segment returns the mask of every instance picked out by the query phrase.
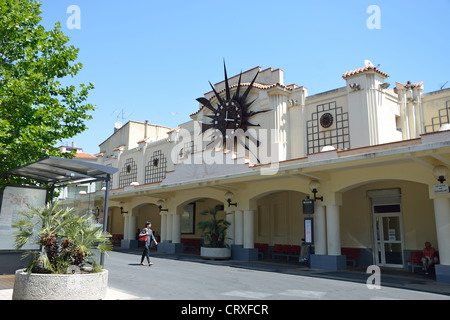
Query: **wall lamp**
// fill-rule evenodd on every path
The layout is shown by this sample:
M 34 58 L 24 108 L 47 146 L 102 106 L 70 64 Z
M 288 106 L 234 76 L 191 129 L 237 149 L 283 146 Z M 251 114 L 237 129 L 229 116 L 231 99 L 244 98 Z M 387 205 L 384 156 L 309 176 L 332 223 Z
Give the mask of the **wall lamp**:
M 314 196 L 314 201 L 315 201 L 319 200 L 323 202 L 323 196 L 321 197 L 317 197 L 317 194 L 318 190 L 320 187 L 321 186 L 319 181 L 315 180 L 313 180 L 309 183 L 309 187 L 312 192 L 313 192 Z
M 225 200 L 227 201 L 228 205 L 228 207 L 232 206 L 236 206 L 237 208 L 237 203 L 235 202 L 236 203 L 231 203 L 232 200 L 230 199 L 235 195 L 231 192 L 227 192 L 225 195 Z
M 389 88 L 390 84 L 388 83 L 381 83 L 383 84 L 379 84 L 379 87 L 381 90 Z
M 350 85 L 349 83 L 349 87 L 353 90 L 355 91 L 357 90 L 361 90 L 361 88 L 359 84 L 355 83 L 351 83 Z
M 446 166 L 440 165 L 438 166 L 437 166 L 433 169 L 433 173 L 435 177 L 441 184 L 445 182 L 443 181 L 446 181 L 445 177 L 448 173 L 448 169 Z
M 158 200 L 157 203 L 157 205 L 161 213 L 163 211 L 168 212 L 168 209 L 164 209 L 162 208 L 164 204 L 164 200 Z

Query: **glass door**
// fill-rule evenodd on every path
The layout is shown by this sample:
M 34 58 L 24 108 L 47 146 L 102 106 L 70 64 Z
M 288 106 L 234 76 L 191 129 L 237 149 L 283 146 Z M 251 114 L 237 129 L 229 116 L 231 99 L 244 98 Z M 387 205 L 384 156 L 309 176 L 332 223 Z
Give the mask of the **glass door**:
M 375 257 L 377 265 L 393 267 L 403 267 L 403 250 L 404 246 L 403 241 L 403 229 L 400 209 L 400 205 L 374 205 L 373 209 L 375 241 Z

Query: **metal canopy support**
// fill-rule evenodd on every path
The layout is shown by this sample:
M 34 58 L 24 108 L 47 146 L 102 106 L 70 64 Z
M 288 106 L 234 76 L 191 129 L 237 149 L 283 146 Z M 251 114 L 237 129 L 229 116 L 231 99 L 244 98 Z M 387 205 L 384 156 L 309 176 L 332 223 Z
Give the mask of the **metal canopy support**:
M 107 228 L 108 214 L 109 198 L 110 180 L 110 176 L 111 175 L 107 174 L 106 183 L 105 197 L 104 206 L 104 213 L 103 226 L 103 230 L 105 233 Z M 101 256 L 100 261 L 100 265 L 104 265 L 104 253 L 102 253 Z

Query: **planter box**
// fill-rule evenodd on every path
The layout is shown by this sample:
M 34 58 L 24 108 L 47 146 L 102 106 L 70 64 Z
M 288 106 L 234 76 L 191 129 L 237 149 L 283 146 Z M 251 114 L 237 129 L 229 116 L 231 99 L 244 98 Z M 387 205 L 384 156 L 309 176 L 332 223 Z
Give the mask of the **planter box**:
M 205 258 L 206 259 L 212 259 L 225 260 L 230 258 L 231 256 L 231 250 L 228 248 L 217 248 L 201 247 L 201 251 L 200 253 L 201 257 Z
M 108 276 L 108 270 L 97 273 L 81 274 L 47 274 L 25 273 L 24 269 L 16 270 L 13 293 L 13 300 L 102 300 L 106 295 Z

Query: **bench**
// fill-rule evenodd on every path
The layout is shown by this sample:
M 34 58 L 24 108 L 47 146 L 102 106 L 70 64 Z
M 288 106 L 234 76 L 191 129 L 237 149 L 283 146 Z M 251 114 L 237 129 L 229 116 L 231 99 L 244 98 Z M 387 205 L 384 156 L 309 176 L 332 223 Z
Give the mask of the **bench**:
M 423 269 L 423 264 L 422 259 L 423 255 L 422 251 L 412 251 L 410 255 L 410 258 L 406 260 L 408 266 L 408 270 L 410 270 L 413 272 L 415 272 L 415 268 Z M 436 258 L 437 256 L 437 262 L 433 264 L 440 264 L 439 256 L 439 252 L 437 250 L 435 253 Z
M 359 258 L 360 254 L 360 248 L 341 248 L 341 254 L 346 256 L 347 262 L 350 261 L 354 267 L 355 265 L 356 267 L 356 260 Z
M 183 238 L 182 237 L 181 242 L 184 246 L 184 250 L 187 251 L 199 251 L 201 246 L 201 239 L 195 238 Z
M 298 258 L 300 253 L 300 247 L 301 246 L 297 245 L 276 244 L 275 244 L 273 248 L 268 250 L 272 255 L 272 259 L 274 259 L 276 255 L 277 256 L 285 256 L 289 262 L 290 257 Z
M 120 246 L 121 244 L 121 240 L 123 240 L 123 234 L 112 234 L 111 239 L 110 237 L 112 244 L 113 242 L 113 246 Z
M 415 270 L 415 268 L 422 268 L 423 264 L 422 263 L 422 252 L 420 251 L 412 251 L 410 255 L 410 258 L 406 260 L 406 261 L 408 265 L 408 271 L 410 268 L 413 273 Z
M 268 244 L 264 243 L 255 243 L 254 246 L 257 250 L 258 248 L 258 257 L 261 257 L 263 259 L 268 250 Z

